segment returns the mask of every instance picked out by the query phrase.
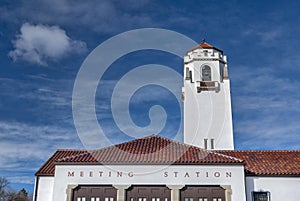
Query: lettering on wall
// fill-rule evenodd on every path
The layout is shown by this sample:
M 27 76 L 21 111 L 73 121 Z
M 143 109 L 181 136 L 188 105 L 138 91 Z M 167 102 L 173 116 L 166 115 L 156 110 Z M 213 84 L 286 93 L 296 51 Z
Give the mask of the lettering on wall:
M 168 178 L 217 178 L 231 178 L 232 176 L 232 172 L 230 171 L 215 171 L 165 171 L 160 173 L 161 177 Z M 116 171 L 104 171 L 100 170 L 98 171 L 67 171 L 67 177 L 95 177 L 102 178 L 100 177 L 117 178 L 128 178 L 136 176 L 133 171 L 128 172 Z
M 120 172 L 113 172 L 109 171 L 105 173 L 106 172 L 101 171 L 97 172 L 99 173 L 97 174 L 96 175 L 94 171 L 87 171 L 89 172 L 81 171 L 78 172 L 74 171 L 68 171 L 67 174 L 68 177 L 78 177 L 76 176 L 83 177 L 105 177 L 103 176 L 111 177 L 115 176 L 116 177 L 124 177 L 122 176 L 132 177 L 134 176 L 133 172 L 126 172 L 128 173 Z

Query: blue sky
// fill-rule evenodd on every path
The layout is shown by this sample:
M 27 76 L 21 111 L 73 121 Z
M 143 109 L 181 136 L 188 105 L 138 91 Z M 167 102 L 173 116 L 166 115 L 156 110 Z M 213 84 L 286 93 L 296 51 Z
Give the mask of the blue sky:
M 7 177 L 15 188 L 26 187 L 28 191 L 33 191 L 34 173 L 55 150 L 64 148 L 79 149 L 84 148 L 76 132 L 72 114 L 72 95 L 75 79 L 82 63 L 92 50 L 108 39 L 123 32 L 143 28 L 161 28 L 176 31 L 200 43 L 204 37 L 207 42 L 223 50 L 228 57 L 232 99 L 235 145 L 236 149 L 300 149 L 300 140 L 299 136 L 300 102 L 299 80 L 300 72 L 300 26 L 300 18 L 298 12 L 300 4 L 297 0 L 286 3 L 279 1 L 160 1 L 114 1 L 110 0 L 94 1 L 44 0 L 40 1 L 24 0 L 13 1 L 3 0 L 0 5 L 0 150 L 0 176 Z M 177 72 L 182 73 L 183 62 L 181 58 L 165 52 L 150 50 L 131 52 L 115 61 L 104 74 L 97 89 L 96 98 L 96 109 L 98 121 L 113 144 L 133 138 L 122 133 L 115 124 L 110 107 L 112 92 L 118 81 L 129 71 L 141 65 L 153 63 L 169 66 Z M 168 116 L 165 127 L 160 134 L 173 139 L 179 127 L 180 109 L 175 96 L 166 89 L 156 86 L 147 86 L 138 90 L 130 99 L 130 110 L 132 119 L 138 126 L 147 126 L 150 121 L 148 114 L 150 107 L 157 104 L 162 106 Z

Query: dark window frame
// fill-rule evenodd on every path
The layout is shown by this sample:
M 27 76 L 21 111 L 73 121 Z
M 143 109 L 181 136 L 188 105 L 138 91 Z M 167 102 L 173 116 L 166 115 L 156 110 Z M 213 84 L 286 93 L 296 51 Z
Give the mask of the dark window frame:
M 93 196 L 95 198 L 98 197 L 100 198 L 100 201 L 105 201 L 105 198 L 113 198 L 113 201 L 116 201 L 117 199 L 117 189 L 111 185 L 91 185 L 81 184 L 72 190 L 72 201 L 77 201 L 77 198 L 80 197 L 80 198 L 85 197 L 85 199 L 86 201 L 90 201 Z M 92 192 L 95 191 L 97 192 Z
M 268 191 L 252 191 L 252 201 L 271 201 L 270 194 L 270 192 Z M 260 197 L 262 198 L 256 197 L 260 195 L 262 196 L 264 195 L 267 197 Z

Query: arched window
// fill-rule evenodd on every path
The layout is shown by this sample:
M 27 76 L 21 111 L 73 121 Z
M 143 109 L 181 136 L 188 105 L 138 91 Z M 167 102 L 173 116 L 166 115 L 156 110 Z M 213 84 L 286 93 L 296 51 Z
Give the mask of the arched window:
M 202 81 L 211 81 L 211 68 L 209 66 L 205 65 L 202 69 Z

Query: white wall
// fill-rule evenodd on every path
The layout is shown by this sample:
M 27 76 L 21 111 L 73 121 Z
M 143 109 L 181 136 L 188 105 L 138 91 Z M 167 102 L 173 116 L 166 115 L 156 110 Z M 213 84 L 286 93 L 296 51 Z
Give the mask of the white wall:
M 247 176 L 246 181 L 247 201 L 252 201 L 251 192 L 254 191 L 269 191 L 270 193 L 271 201 L 299 201 L 300 199 L 300 177 L 248 177 Z
M 115 184 L 113 185 L 141 184 L 158 185 L 156 184 L 169 185 L 230 185 L 233 193 L 232 196 L 232 201 L 245 201 L 246 197 L 245 193 L 244 174 L 244 170 L 242 165 L 238 166 L 233 165 L 227 166 L 223 165 L 219 166 L 203 165 L 205 166 L 193 165 L 177 165 L 165 166 L 159 165 L 155 166 L 147 165 L 134 165 L 114 166 L 88 165 L 84 166 L 76 165 L 69 166 L 65 165 L 57 165 L 55 175 L 54 188 L 53 201 L 66 201 L 66 189 L 69 184 Z M 122 176 L 118 176 L 118 172 L 122 172 Z M 227 176 L 230 172 L 231 176 Z M 100 177 L 100 172 L 102 172 Z
M 54 179 L 54 177 L 48 176 L 40 176 L 39 179 L 38 183 L 37 196 L 37 201 L 52 201 Z M 35 188 L 37 188 L 36 186 Z
M 234 148 L 233 141 L 232 114 L 231 108 L 230 85 L 229 80 L 224 80 L 224 82 L 220 83 L 220 92 L 216 93 L 215 91 L 204 91 L 197 94 L 196 83 L 191 83 L 188 79 L 184 84 L 184 142 L 193 145 L 204 148 L 204 138 L 213 139 L 215 140 L 215 145 L 216 149 L 228 149 L 232 150 Z

